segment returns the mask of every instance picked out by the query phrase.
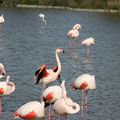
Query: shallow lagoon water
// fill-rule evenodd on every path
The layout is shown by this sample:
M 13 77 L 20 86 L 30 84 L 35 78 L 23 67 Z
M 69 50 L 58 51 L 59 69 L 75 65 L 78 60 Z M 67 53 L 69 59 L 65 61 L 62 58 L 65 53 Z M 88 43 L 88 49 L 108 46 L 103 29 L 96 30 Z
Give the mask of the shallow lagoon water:
M 4 8 L 0 8 L 0 14 L 4 13 L 5 20 L 5 24 L 0 24 L 0 62 L 4 64 L 6 68 L 7 74 L 11 76 L 11 81 L 16 84 L 16 89 L 14 93 L 9 96 L 2 98 L 2 120 L 11 120 L 13 112 L 24 103 L 34 100 L 39 100 L 42 87 L 38 85 L 33 84 L 32 79 L 35 70 L 43 63 L 47 64 L 47 67 L 50 68 L 56 64 L 55 55 L 55 49 L 59 47 L 65 49 L 65 54 L 61 54 L 60 57 L 62 65 L 62 74 L 61 72 L 62 79 L 66 79 L 66 84 L 68 95 L 74 100 L 79 103 L 81 102 L 81 91 L 71 91 L 70 86 L 71 82 L 75 79 L 81 74 L 86 73 L 95 74 L 96 78 L 97 89 L 95 94 L 90 90 L 89 95 L 88 101 L 89 103 L 87 120 L 118 120 L 120 117 L 119 110 L 120 112 L 120 93 L 119 95 L 120 87 L 120 73 L 119 75 L 120 69 L 120 32 L 120 16 L 116 14 L 105 13 L 89 12 L 81 12 L 64 10 L 40 9 L 33 9 L 18 8 L 12 9 Z M 96 44 L 90 48 L 91 52 L 89 63 L 86 61 L 85 48 L 86 47 L 80 46 L 73 48 L 70 47 L 70 41 L 66 35 L 69 29 L 76 23 L 80 23 L 82 26 L 80 33 L 80 37 L 74 42 L 76 43 L 91 36 L 95 38 Z M 46 15 L 47 25 L 42 24 L 38 16 L 40 13 L 44 13 Z M 81 111 L 77 114 L 68 116 L 68 120 L 77 120 L 81 119 Z M 56 82 L 52 84 L 58 84 L 57 80 Z

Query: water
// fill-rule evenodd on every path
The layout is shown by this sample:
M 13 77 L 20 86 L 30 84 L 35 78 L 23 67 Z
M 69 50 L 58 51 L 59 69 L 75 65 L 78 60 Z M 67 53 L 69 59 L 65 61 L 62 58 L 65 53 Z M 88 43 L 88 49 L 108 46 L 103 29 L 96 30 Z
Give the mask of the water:
M 40 96 L 41 88 L 38 84 L 37 86 L 32 83 L 32 78 L 36 69 L 43 63 L 47 64 L 49 68 L 56 65 L 55 56 L 55 49 L 59 47 L 65 49 L 65 55 L 61 54 L 60 58 L 62 65 L 62 74 L 61 72 L 62 79 L 66 79 L 66 85 L 68 93 L 68 96 L 72 98 L 79 103 L 81 102 L 77 99 L 79 98 L 81 99 L 81 91 L 70 91 L 70 83 L 80 75 L 86 73 L 94 74 L 96 77 L 97 90 L 95 95 L 91 90 L 88 97 L 89 106 L 88 111 L 88 116 L 87 120 L 119 120 L 120 116 L 119 112 L 120 110 L 120 96 L 119 92 L 120 90 L 120 84 L 119 80 L 120 76 L 119 72 L 120 70 L 120 31 L 120 16 L 115 14 L 103 13 L 98 13 L 82 12 L 62 10 L 33 9 L 7 9 L 0 8 L 0 14 L 4 14 L 5 19 L 5 23 L 0 25 L 0 62 L 4 64 L 6 68 L 7 74 L 11 76 L 11 81 L 16 84 L 16 89 L 14 93 L 8 96 L 2 98 L 2 120 L 11 120 L 13 112 L 24 103 L 34 100 L 39 100 Z M 69 47 L 70 41 L 66 36 L 68 30 L 76 23 L 80 23 L 82 26 L 79 39 L 75 40 L 78 42 L 89 37 L 94 37 L 96 41 L 95 45 L 91 47 L 91 53 L 89 63 L 86 61 L 85 48 L 78 46 L 73 49 Z M 41 23 L 38 16 L 40 13 L 44 13 L 46 15 L 47 25 L 45 26 Z M 81 111 L 77 114 L 73 115 L 68 115 L 68 120 L 77 120 L 81 119 Z M 58 84 L 57 82 L 53 84 Z

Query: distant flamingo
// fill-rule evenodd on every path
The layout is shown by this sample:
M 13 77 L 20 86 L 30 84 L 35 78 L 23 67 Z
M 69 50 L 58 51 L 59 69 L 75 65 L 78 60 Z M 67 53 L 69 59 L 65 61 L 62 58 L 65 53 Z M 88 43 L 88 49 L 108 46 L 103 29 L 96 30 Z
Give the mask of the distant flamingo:
M 43 14 L 39 14 L 38 16 L 40 17 L 45 24 L 46 26 L 46 22 L 47 23 L 45 19 L 45 15 Z
M 74 44 L 74 41 L 72 40 L 74 40 L 79 37 L 79 30 L 81 29 L 81 25 L 80 24 L 76 24 L 71 28 L 73 29 L 69 30 L 67 34 L 68 38 L 71 38 L 72 41 L 71 42 L 72 42 L 70 46 L 73 48 Z
M 54 104 L 56 100 L 62 97 L 62 90 L 61 86 L 55 85 L 53 86 L 51 86 L 45 89 L 45 90 L 42 97 L 43 97 L 43 99 L 45 102 L 45 107 L 49 105 L 50 105 L 49 108 L 49 114 L 48 112 L 49 120 L 50 120 L 50 114 L 51 104 Z
M 36 71 L 34 76 L 33 79 L 37 79 L 36 82 L 36 84 L 41 83 L 43 84 L 43 91 L 42 91 L 43 93 L 44 89 L 46 86 L 48 84 L 55 81 L 57 79 L 58 79 L 59 76 L 61 71 L 61 63 L 59 57 L 59 55 L 58 54 L 62 52 L 64 53 L 64 50 L 59 48 L 57 48 L 55 52 L 57 64 L 58 68 L 57 66 L 56 69 L 52 68 L 53 69 L 46 69 L 46 65 L 45 64 L 41 65 L 39 69 Z
M 79 35 L 79 31 L 81 27 L 81 25 L 79 24 L 75 24 L 72 28 L 67 34 L 68 37 L 71 38 L 77 38 Z
M 4 77 L 6 73 L 4 65 L 1 63 L 0 64 L 0 78 L 3 78 Z
M 0 17 L 0 23 L 3 23 L 4 21 L 3 13 Z
M 14 92 L 15 90 L 15 84 L 13 82 L 9 82 L 10 76 L 7 76 L 7 77 L 6 81 L 2 82 L 0 82 L 0 115 L 2 110 L 1 103 L 1 97 L 6 96 Z
M 32 101 L 30 102 L 29 102 L 23 105 L 15 112 L 14 113 L 14 120 L 18 118 L 21 118 L 25 120 L 35 120 L 37 118 L 44 118 L 45 116 L 44 101 L 41 102 L 41 103 L 37 101 Z
M 61 85 L 62 91 L 62 97 L 57 100 L 54 105 L 54 111 L 60 115 L 66 116 L 68 114 L 72 114 L 76 113 L 80 111 L 80 107 L 77 103 L 73 102 L 70 98 L 67 97 L 67 94 L 65 86 L 65 81 L 63 81 Z
M 95 44 L 95 42 L 94 38 L 90 37 L 91 38 L 88 38 L 80 42 L 81 45 L 83 45 L 87 46 L 87 52 L 86 53 L 88 58 L 90 55 L 90 46 Z
M 96 89 L 95 76 L 93 75 L 87 74 L 83 74 L 81 75 L 73 82 L 71 86 L 73 90 L 74 89 L 78 89 L 82 91 L 82 116 L 83 118 L 83 107 L 84 101 L 83 100 L 84 100 L 83 96 L 83 92 L 87 93 L 86 94 L 85 105 L 89 104 L 88 103 L 88 95 L 87 97 L 88 90 L 95 90 Z

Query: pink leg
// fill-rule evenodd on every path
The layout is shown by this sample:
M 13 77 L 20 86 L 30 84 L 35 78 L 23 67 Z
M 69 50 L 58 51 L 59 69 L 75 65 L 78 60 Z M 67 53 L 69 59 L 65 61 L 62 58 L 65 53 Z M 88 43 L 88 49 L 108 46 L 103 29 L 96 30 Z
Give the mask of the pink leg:
M 48 115 L 48 120 L 50 120 L 51 114 L 51 105 L 50 103 Z
M 82 106 L 81 104 L 82 110 L 82 119 L 84 116 L 84 112 L 83 114 L 84 110 L 83 107 L 84 109 L 84 94 L 82 90 Z
M 87 63 L 89 63 L 90 55 L 90 47 L 88 45 L 86 52 Z
M 85 102 L 86 112 L 86 116 L 87 118 L 88 106 L 88 92 L 86 92 L 86 97 Z
M 60 120 L 61 116 L 60 118 L 60 114 L 58 114 L 58 120 Z

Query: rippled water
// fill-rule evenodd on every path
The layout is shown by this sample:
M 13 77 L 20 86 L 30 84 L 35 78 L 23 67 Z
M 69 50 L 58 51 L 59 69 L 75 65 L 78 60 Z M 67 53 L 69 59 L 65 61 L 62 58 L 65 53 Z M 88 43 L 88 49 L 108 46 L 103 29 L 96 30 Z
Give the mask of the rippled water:
M 16 84 L 16 89 L 14 93 L 9 96 L 2 98 L 2 120 L 12 120 L 12 114 L 17 108 L 23 104 L 32 100 L 39 100 L 40 96 L 41 88 L 38 84 L 37 86 L 32 83 L 32 78 L 35 70 L 43 63 L 47 64 L 49 68 L 56 65 L 55 54 L 55 49 L 59 47 L 65 49 L 65 54 L 61 54 L 62 69 L 61 78 L 66 80 L 66 85 L 69 96 L 79 103 L 80 103 L 81 93 L 80 91 L 70 91 L 70 83 L 80 75 L 86 73 L 95 74 L 96 78 L 97 88 L 96 95 L 90 90 L 88 101 L 89 99 L 88 115 L 87 120 L 119 120 L 120 116 L 120 93 L 119 95 L 120 87 L 120 16 L 116 15 L 117 14 L 101 13 L 81 12 L 62 10 L 33 9 L 6 9 L 0 8 L 0 14 L 4 14 L 5 19 L 5 23 L 0 25 L 0 62 L 4 64 L 6 68 L 7 74 L 11 76 L 11 80 Z M 82 26 L 79 39 L 75 41 L 76 43 L 91 36 L 95 38 L 96 44 L 91 47 L 91 54 L 89 64 L 86 60 L 85 47 L 78 46 L 73 49 L 69 46 L 71 41 L 65 36 L 68 31 L 75 23 L 80 23 Z M 47 24 L 45 27 L 40 21 L 38 14 L 45 13 L 47 22 Z M 77 120 L 81 119 L 81 111 L 77 114 L 68 116 L 68 120 Z M 57 82 L 53 84 L 58 84 Z

